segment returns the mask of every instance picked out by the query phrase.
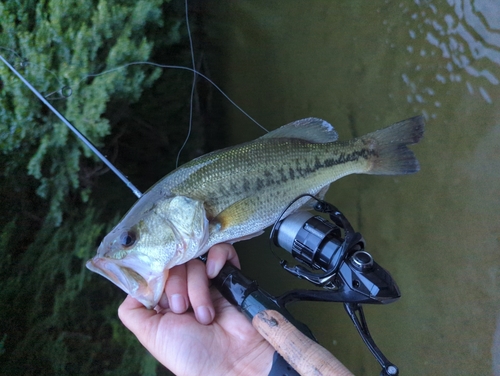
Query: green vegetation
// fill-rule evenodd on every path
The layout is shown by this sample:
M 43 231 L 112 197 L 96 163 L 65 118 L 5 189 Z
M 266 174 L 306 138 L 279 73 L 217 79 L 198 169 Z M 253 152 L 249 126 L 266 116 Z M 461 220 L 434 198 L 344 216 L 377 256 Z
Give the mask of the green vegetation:
M 116 308 L 125 295 L 106 280 L 89 272 L 85 267 L 85 261 L 94 255 L 98 242 L 133 202 L 133 196 L 117 178 L 106 172 L 102 165 L 69 131 L 4 65 L 0 64 L 0 257 L 0 374 L 72 375 L 99 374 L 118 375 L 139 374 L 148 375 L 166 373 L 117 320 Z M 0 52 L 69 120 L 106 154 L 117 157 L 116 162 L 141 189 L 145 189 L 162 175 L 172 169 L 178 147 L 186 133 L 191 75 L 182 71 L 165 71 L 145 65 L 135 65 L 93 78 L 87 75 L 105 71 L 133 61 L 157 61 L 190 66 L 189 47 L 185 30 L 183 3 L 170 3 L 164 0 L 4 0 L 0 6 Z M 152 170 L 140 183 L 133 180 L 138 169 Z M 149 133 L 142 145 L 136 143 L 137 134 Z

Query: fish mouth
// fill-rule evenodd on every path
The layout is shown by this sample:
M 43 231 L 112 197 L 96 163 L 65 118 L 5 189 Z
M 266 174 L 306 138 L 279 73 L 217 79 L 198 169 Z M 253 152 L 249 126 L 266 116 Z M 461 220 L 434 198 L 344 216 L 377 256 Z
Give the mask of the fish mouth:
M 133 269 L 125 264 L 123 260 L 110 259 L 110 258 L 96 256 L 86 263 L 86 267 L 90 270 L 106 278 L 120 288 L 125 292 L 143 304 L 146 308 L 151 309 L 157 305 L 162 295 L 168 275 L 168 270 L 155 273 L 149 269 L 139 270 L 142 269 L 135 264 Z

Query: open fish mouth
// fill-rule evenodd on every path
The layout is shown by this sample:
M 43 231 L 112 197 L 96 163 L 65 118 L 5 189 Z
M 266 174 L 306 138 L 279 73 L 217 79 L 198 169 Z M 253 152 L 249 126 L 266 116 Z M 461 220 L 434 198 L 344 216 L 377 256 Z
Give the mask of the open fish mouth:
M 124 260 L 119 260 L 96 256 L 86 263 L 86 267 L 90 270 L 104 277 L 112 282 L 119 287 L 125 292 L 136 299 L 149 309 L 154 308 L 160 299 L 168 276 L 168 269 L 159 273 L 152 273 L 150 269 L 146 269 L 141 273 L 137 271 L 137 264 L 133 269 L 124 264 Z

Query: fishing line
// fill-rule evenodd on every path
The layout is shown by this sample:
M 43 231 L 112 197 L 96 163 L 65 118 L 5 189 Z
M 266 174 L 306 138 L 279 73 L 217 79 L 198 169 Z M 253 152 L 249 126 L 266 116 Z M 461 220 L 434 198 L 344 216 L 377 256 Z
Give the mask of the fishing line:
M 268 134 L 269 131 L 250 115 L 234 101 L 212 80 L 207 76 L 193 68 L 183 66 L 164 64 L 146 61 L 137 61 L 135 62 L 125 63 L 123 65 L 106 70 L 99 73 L 87 74 L 78 82 L 76 86 L 83 82 L 89 78 L 98 77 L 107 74 L 135 65 L 148 65 L 159 68 L 166 69 L 186 70 L 204 79 L 212 85 L 226 100 L 251 121 Z M 63 85 L 55 73 L 45 68 L 43 69 L 52 74 L 61 85 L 60 89 L 52 92 L 44 96 L 46 99 L 51 100 L 67 99 L 74 93 L 71 87 L 67 85 Z M 13 50 L 5 47 L 0 46 L 0 48 L 14 53 L 21 61 L 20 65 L 24 68 L 31 63 Z M 62 96 L 59 98 L 47 98 L 56 93 Z
M 64 85 L 55 73 L 45 68 L 42 68 L 46 71 L 47 71 L 53 75 L 54 77 L 58 82 L 60 86 L 60 89 L 45 95 L 44 97 L 49 100 L 54 100 L 66 99 L 70 96 L 72 95 L 72 90 L 70 86 Z M 51 98 L 49 99 L 49 97 L 55 94 L 57 93 L 61 96 L 58 98 Z
M 106 74 L 134 65 L 149 65 L 160 68 L 176 69 L 181 70 L 186 70 L 192 72 L 201 77 L 207 81 L 218 91 L 235 107 L 250 120 L 267 133 L 270 130 L 268 130 L 253 118 L 239 106 L 213 81 L 208 77 L 195 69 L 188 67 L 175 65 L 161 64 L 152 62 L 144 61 L 140 61 L 134 62 L 127 63 L 121 66 L 110 69 L 99 73 L 86 75 L 80 82 L 82 82 L 86 79 L 90 77 L 97 77 Z
M 197 76 L 204 78 L 206 80 L 215 88 L 235 107 L 250 120 L 267 133 L 270 132 L 246 112 L 239 106 L 218 86 L 209 78 L 196 70 L 192 37 L 189 20 L 188 4 L 188 0 L 185 0 L 185 19 L 189 42 L 191 57 L 192 68 L 174 65 L 166 65 L 150 62 L 133 62 L 125 64 L 119 67 L 115 68 L 96 74 L 90 74 L 80 81 L 81 82 L 89 77 L 95 77 L 112 72 L 119 69 L 125 68 L 132 65 L 137 65 L 141 64 L 155 66 L 155 67 L 173 69 L 187 70 L 193 72 L 193 78 L 190 99 L 189 123 L 187 136 L 177 155 L 176 162 L 176 167 L 177 169 L 181 153 L 188 141 L 192 130 L 193 106 L 193 101 Z
M 190 102 L 189 121 L 188 132 L 183 144 L 179 150 L 176 158 L 176 162 L 175 166 L 178 167 L 180 156 L 182 151 L 186 145 L 190 137 L 192 129 L 193 109 L 194 91 L 195 93 L 196 81 L 197 75 L 196 70 L 193 45 L 192 38 L 189 21 L 188 10 L 188 0 L 185 0 L 185 13 L 186 25 L 188 34 L 190 49 L 192 63 L 193 73 L 193 78 L 190 97 Z
M 58 90 L 53 92 L 46 95 L 45 96 L 46 99 L 49 100 L 60 100 L 69 98 L 72 94 L 72 88 L 66 85 L 64 85 Z M 56 93 L 60 95 L 60 97 L 52 98 L 48 98 L 51 96 Z
M 21 55 L 16 52 L 15 50 L 5 47 L 0 46 L 0 50 L 1 49 L 8 51 L 9 51 L 14 54 L 21 60 L 21 64 L 20 64 L 23 69 L 26 66 L 23 64 L 25 59 L 23 59 Z
M 234 101 L 212 80 L 207 76 L 196 70 L 194 59 L 194 54 L 187 10 L 187 0 L 186 3 L 186 20 L 190 44 L 193 68 L 183 66 L 164 64 L 146 61 L 139 61 L 127 63 L 120 66 L 109 69 L 99 73 L 87 74 L 79 81 L 76 86 L 83 82 L 89 78 L 98 77 L 107 74 L 135 65 L 148 65 L 159 68 L 166 69 L 188 70 L 194 74 L 193 85 L 197 76 L 201 77 L 211 84 L 226 100 L 251 121 L 268 134 L 269 131 L 245 111 Z M 61 86 L 59 90 L 56 90 L 43 96 L 47 99 L 51 100 L 68 99 L 73 93 L 72 87 L 64 85 L 55 73 L 45 68 L 41 68 L 53 75 Z M 24 58 L 14 50 L 9 48 L 0 46 L 1 49 L 8 51 L 14 54 L 17 58 L 21 60 L 20 66 L 25 69 L 30 63 L 28 59 Z M 48 98 L 57 93 L 62 97 L 56 98 Z M 194 92 L 192 89 L 191 100 L 191 104 L 190 108 L 192 112 L 192 100 Z M 188 134 L 189 135 L 192 127 L 190 122 L 190 128 Z

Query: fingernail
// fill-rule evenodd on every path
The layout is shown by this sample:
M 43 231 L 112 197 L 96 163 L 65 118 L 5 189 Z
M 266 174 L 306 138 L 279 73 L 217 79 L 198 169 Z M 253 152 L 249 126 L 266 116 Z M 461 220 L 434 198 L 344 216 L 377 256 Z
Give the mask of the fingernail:
M 209 278 L 214 278 L 215 276 L 215 264 L 213 261 L 209 260 L 208 260 L 206 265 L 206 269 L 207 275 Z
M 211 323 L 213 319 L 213 315 L 211 311 L 208 307 L 204 306 L 201 306 L 197 308 L 196 313 L 197 320 L 202 324 L 203 324 L 207 325 Z
M 166 296 L 164 292 L 161 297 L 159 303 L 158 301 L 158 306 L 162 309 L 167 309 L 169 308 L 169 304 L 167 296 Z
M 171 296 L 170 306 L 171 310 L 175 313 L 182 313 L 187 309 L 184 297 L 180 294 L 175 294 Z

